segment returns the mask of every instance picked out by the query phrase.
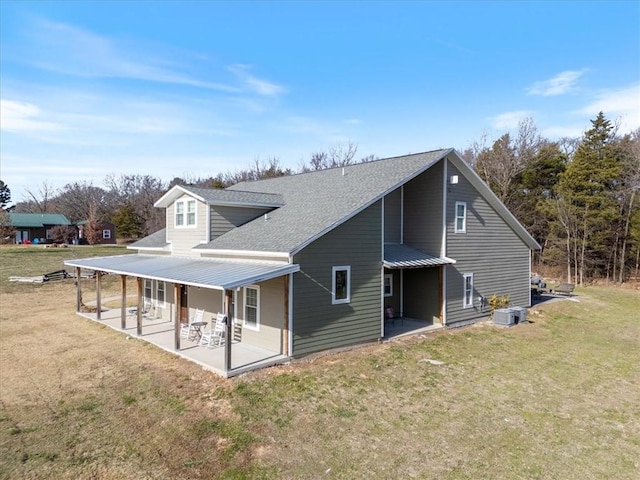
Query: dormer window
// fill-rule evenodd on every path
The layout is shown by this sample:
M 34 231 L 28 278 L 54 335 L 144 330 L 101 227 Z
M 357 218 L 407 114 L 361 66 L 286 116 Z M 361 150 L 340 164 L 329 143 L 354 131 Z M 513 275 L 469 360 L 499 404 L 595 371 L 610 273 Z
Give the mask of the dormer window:
M 190 227 L 196 225 L 196 200 L 178 200 L 175 204 L 175 227 Z

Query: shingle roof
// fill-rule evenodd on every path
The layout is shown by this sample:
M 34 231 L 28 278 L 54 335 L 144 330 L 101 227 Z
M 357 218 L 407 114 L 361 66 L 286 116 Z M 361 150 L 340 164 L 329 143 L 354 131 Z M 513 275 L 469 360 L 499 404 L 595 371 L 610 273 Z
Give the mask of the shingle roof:
M 128 246 L 129 248 L 140 249 L 161 249 L 166 247 L 169 245 L 166 239 L 166 227 L 137 241 Z
M 254 192 L 283 195 L 284 205 L 270 212 L 267 220 L 260 218 L 232 230 L 206 244 L 200 245 L 195 249 L 214 249 L 294 253 L 326 232 L 358 213 L 381 197 L 422 172 L 447 155 L 453 149 L 446 149 L 330 169 L 252 182 L 244 182 L 231 187 L 225 191 Z
M 43 227 L 46 225 L 70 225 L 71 223 L 65 215 L 53 213 L 16 213 L 10 212 L 9 215 L 11 221 L 11 225 L 15 227 L 32 228 L 38 228 Z
M 185 194 L 190 194 L 206 204 L 227 205 L 268 207 L 279 207 L 283 205 L 283 199 L 282 195 L 275 193 L 268 193 L 251 191 L 229 190 L 194 187 L 190 186 L 175 186 L 156 202 L 155 206 L 162 207 L 166 207 L 178 198 Z

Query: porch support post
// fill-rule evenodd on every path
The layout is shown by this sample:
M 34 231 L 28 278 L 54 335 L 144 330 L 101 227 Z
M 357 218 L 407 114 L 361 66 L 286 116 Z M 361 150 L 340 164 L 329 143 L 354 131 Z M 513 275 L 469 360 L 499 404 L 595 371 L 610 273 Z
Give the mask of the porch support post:
M 139 277 L 136 278 L 137 286 L 137 335 L 140 336 L 142 335 L 142 324 L 143 302 L 143 279 Z
M 81 278 L 81 269 L 80 267 L 76 267 L 76 284 L 77 288 L 76 301 L 76 311 L 80 313 L 82 302 Z
M 181 301 L 181 288 L 180 284 L 175 283 L 174 286 L 174 310 L 173 315 L 175 320 L 174 329 L 175 350 L 178 351 L 180 350 L 180 333 L 181 325 L 180 321 Z
M 98 270 L 95 272 L 96 278 L 96 318 L 97 320 L 101 320 L 101 283 L 102 272 Z
M 282 353 L 287 356 L 289 355 L 289 340 L 288 342 L 289 334 L 289 275 L 284 275 L 284 321 L 282 335 Z
M 225 339 L 225 360 L 224 365 L 225 373 L 228 373 L 231 368 L 231 352 L 232 330 L 232 318 L 230 318 L 230 314 L 233 295 L 233 290 L 225 290 L 225 301 L 224 310 L 227 317 Z
M 124 330 L 126 329 L 126 315 L 127 311 L 126 304 L 127 292 L 126 294 L 127 284 L 127 279 L 126 275 L 121 275 L 121 329 Z

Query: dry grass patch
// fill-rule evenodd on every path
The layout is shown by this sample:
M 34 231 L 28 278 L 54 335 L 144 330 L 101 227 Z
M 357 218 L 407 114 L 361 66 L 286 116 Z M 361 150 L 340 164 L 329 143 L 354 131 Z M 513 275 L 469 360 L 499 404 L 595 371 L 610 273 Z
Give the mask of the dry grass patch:
M 183 359 L 74 315 L 75 290 L 72 282 L 14 286 L 7 292 L 3 286 L 0 321 L 0 478 L 91 478 L 120 479 L 167 478 L 202 479 L 278 478 L 291 479 L 416 478 L 637 479 L 640 472 L 640 292 L 597 287 L 579 291 L 579 302 L 561 301 L 539 307 L 533 323 L 509 329 L 487 325 L 409 338 L 247 374 L 232 380 L 220 379 Z M 117 294 L 117 283 L 105 278 L 104 295 Z

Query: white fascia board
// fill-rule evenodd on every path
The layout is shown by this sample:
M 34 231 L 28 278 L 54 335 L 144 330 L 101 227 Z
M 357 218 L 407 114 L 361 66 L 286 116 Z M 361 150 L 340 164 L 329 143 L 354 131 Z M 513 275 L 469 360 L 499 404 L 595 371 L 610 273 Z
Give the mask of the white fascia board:
M 277 252 L 255 251 L 240 250 L 220 249 L 214 249 L 198 248 L 193 251 L 196 253 L 205 253 L 211 255 L 224 255 L 222 256 L 234 255 L 245 258 L 234 258 L 234 260 L 242 260 L 251 261 L 255 258 L 274 257 L 281 258 L 288 263 L 291 263 L 291 255 L 287 252 Z
M 154 203 L 154 207 L 166 208 L 178 198 L 186 194 L 201 202 L 206 203 L 204 198 L 194 193 L 180 185 L 177 185 L 173 187 L 159 199 Z

